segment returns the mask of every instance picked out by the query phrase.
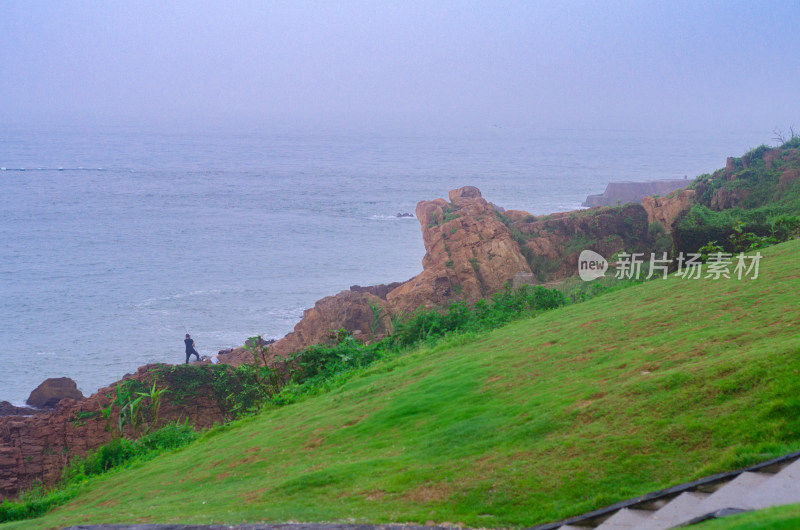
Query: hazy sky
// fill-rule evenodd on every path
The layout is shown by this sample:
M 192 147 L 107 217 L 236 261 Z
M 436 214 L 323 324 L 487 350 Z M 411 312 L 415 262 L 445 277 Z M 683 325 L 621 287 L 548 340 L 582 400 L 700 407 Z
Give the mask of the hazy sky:
M 94 123 L 162 125 L 173 124 L 251 124 L 267 127 L 345 127 L 355 129 L 414 129 L 512 127 L 713 129 L 722 128 L 763 131 L 800 124 L 800 2 L 670 1 L 659 2 L 493 1 L 225 1 L 68 1 L 0 0 L 0 120 L 6 123 Z

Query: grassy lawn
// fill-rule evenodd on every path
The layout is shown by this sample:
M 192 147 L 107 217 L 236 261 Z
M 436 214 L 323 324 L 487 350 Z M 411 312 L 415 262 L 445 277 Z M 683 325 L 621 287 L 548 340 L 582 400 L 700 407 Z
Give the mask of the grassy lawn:
M 210 433 L 188 448 L 92 481 L 76 499 L 39 519 L 7 524 L 0 528 L 54 528 L 83 523 L 224 523 L 297 521 L 459 523 L 474 527 L 517 527 L 557 520 L 647 492 L 800 449 L 800 298 L 800 240 L 762 250 L 760 277 L 755 280 L 656 280 L 522 321 L 484 335 L 459 337 L 432 349 L 419 349 L 391 361 L 378 363 L 333 392 L 264 413 Z

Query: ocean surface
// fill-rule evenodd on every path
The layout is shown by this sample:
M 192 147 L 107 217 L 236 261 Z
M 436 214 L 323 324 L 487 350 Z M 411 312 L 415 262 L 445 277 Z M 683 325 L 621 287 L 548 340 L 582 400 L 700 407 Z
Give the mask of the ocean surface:
M 148 362 L 183 363 L 183 335 L 191 332 L 200 354 L 213 354 L 257 334 L 278 338 L 291 331 L 306 307 L 353 284 L 366 285 L 406 280 L 420 272 L 424 249 L 417 219 L 397 218 L 398 213 L 413 213 L 417 202 L 447 196 L 448 190 L 467 185 L 478 186 L 486 199 L 500 206 L 542 214 L 579 208 L 588 193 L 601 193 L 609 181 L 692 177 L 724 166 L 726 156 L 737 156 L 769 139 L 769 132 L 559 130 L 529 131 L 490 128 L 453 134 L 289 134 L 213 131 L 168 133 L 138 129 L 4 129 L 0 128 L 0 398 L 20 405 L 40 382 L 49 377 L 71 376 L 86 396 Z

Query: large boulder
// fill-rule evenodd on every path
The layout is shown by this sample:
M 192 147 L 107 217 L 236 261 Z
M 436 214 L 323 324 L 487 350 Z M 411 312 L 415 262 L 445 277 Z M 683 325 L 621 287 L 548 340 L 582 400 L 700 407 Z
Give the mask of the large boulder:
M 54 408 L 63 399 L 68 398 L 77 400 L 81 400 L 85 397 L 78 389 L 75 381 L 67 377 L 51 378 L 46 380 L 35 389 L 30 395 L 26 402 L 29 405 L 40 408 Z

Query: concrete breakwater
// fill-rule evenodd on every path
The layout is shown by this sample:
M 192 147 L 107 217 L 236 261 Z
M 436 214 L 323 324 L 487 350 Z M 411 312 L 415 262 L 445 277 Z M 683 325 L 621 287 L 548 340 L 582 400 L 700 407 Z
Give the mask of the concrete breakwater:
M 641 182 L 622 181 L 618 182 L 610 182 L 602 194 L 589 195 L 583 203 L 585 207 L 608 206 L 614 206 L 618 204 L 636 203 L 641 202 L 643 197 L 668 194 L 676 190 L 685 188 L 693 181 L 686 179 L 665 179 Z

